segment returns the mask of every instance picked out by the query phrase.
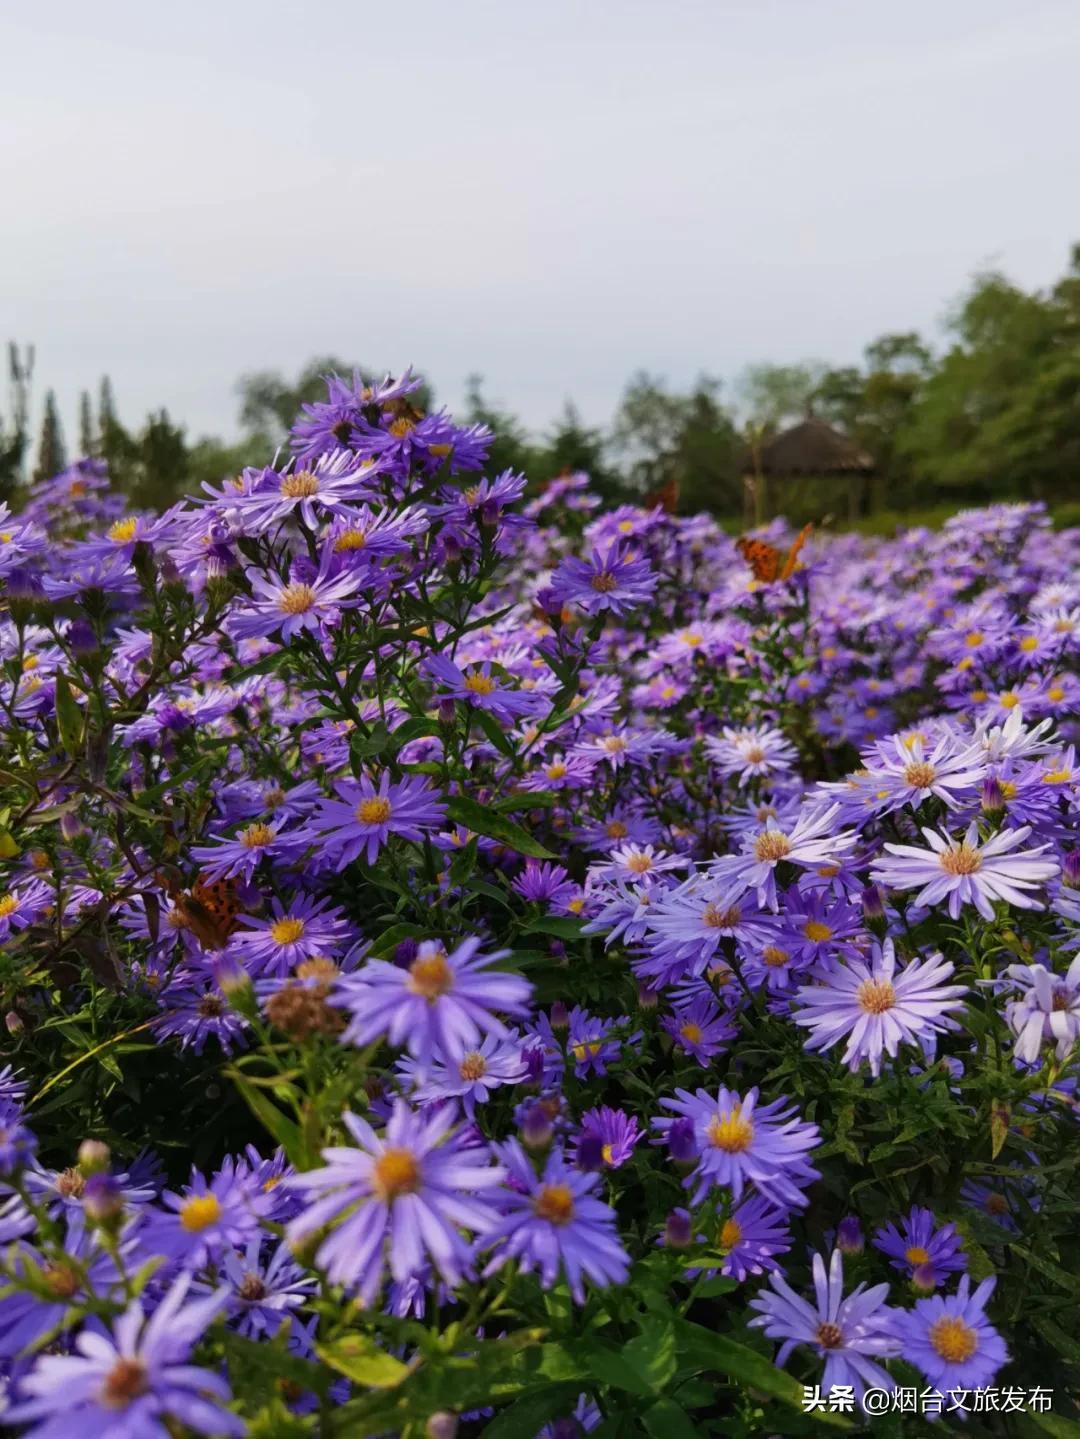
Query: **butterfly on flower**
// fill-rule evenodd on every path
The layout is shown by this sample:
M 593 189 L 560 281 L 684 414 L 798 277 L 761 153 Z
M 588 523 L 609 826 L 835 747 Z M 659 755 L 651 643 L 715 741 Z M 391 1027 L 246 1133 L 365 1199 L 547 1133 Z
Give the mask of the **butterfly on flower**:
M 164 871 L 158 876 L 172 903 L 179 927 L 188 929 L 205 949 L 216 951 L 224 948 L 244 907 L 240 899 L 236 882 L 230 878 L 207 880 L 200 875 L 189 890 L 183 890 L 174 872 Z
M 786 580 L 799 568 L 798 555 L 814 527 L 809 523 L 802 529 L 785 555 L 781 550 L 762 540 L 749 536 L 741 536 L 736 542 L 737 548 L 752 570 L 755 581 L 766 584 Z

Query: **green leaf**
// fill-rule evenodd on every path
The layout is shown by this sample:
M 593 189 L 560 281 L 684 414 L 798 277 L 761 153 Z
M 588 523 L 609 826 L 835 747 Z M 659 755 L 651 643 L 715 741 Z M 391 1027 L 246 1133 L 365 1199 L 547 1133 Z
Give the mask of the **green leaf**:
M 534 1436 L 550 1420 L 571 1415 L 580 1392 L 580 1381 L 571 1383 L 553 1384 L 538 1390 L 531 1390 L 522 1395 L 514 1404 L 499 1413 L 483 1430 L 483 1439 L 521 1439 L 525 1436 Z
M 82 710 L 75 699 L 69 682 L 63 672 L 58 672 L 55 677 L 55 701 L 57 725 L 61 743 L 69 758 L 77 758 L 81 753 L 85 730 L 85 718 Z
M 803 1413 L 803 1387 L 796 1380 L 759 1353 L 725 1336 L 688 1321 L 677 1320 L 675 1325 L 680 1366 L 687 1369 L 701 1369 L 722 1375 L 780 1400 Z M 838 1413 L 814 1413 L 811 1417 L 819 1422 L 842 1428 L 850 1428 L 850 1422 Z
M 649 1378 L 628 1356 L 625 1349 L 620 1349 L 599 1341 L 583 1341 L 574 1345 L 575 1355 L 580 1355 L 590 1372 L 599 1382 L 622 1391 L 640 1396 L 653 1394 L 653 1386 Z
M 623 1356 L 643 1378 L 652 1392 L 658 1392 L 667 1386 L 674 1377 L 677 1369 L 676 1338 L 674 1324 L 670 1320 L 649 1319 L 642 1326 L 641 1334 L 629 1342 L 622 1351 Z
M 583 937 L 583 922 L 570 916 L 554 916 L 537 920 L 529 924 L 522 930 L 522 934 L 529 934 L 540 933 L 568 939 L 579 939 Z
M 237 1085 L 243 1097 L 255 1115 L 283 1149 L 296 1168 L 306 1168 L 308 1160 L 305 1145 L 298 1125 L 281 1111 L 255 1084 L 234 1069 L 227 1072 Z
M 1044 1413 L 1029 1410 L 1024 1413 L 1024 1420 L 1036 1426 L 1054 1439 L 1080 1439 L 1080 1422 L 1049 1412 Z
M 352 1334 L 326 1345 L 316 1345 L 316 1352 L 323 1361 L 337 1372 L 368 1388 L 393 1388 L 401 1384 L 412 1372 L 409 1366 L 378 1347 L 373 1339 L 366 1335 Z
M 511 759 L 515 758 L 515 749 L 510 739 L 490 713 L 481 709 L 474 709 L 471 716 L 472 721 L 476 722 L 491 744 L 506 757 Z
M 491 802 L 494 809 L 504 813 L 535 809 L 550 809 L 562 802 L 563 797 L 552 791 L 520 791 L 495 799 Z
M 554 854 L 539 843 L 521 826 L 490 808 L 464 796 L 452 796 L 447 803 L 449 818 L 455 823 L 460 824 L 473 832 L 496 840 L 507 847 L 527 856 L 545 859 L 555 858 Z
M 642 1413 L 642 1421 L 647 1432 L 659 1439 L 699 1439 L 700 1431 L 683 1409 L 670 1398 L 661 1398 Z

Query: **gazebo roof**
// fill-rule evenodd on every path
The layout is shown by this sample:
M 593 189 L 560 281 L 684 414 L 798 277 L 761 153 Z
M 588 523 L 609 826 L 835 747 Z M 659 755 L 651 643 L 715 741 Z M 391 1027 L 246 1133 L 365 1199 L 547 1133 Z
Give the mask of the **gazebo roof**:
M 809 417 L 774 436 L 760 447 L 756 467 L 750 450 L 744 455 L 743 468 L 748 472 L 759 468 L 763 475 L 773 477 L 790 477 L 804 475 L 823 475 L 873 472 L 875 466 L 872 457 L 860 448 L 848 437 L 815 416 Z

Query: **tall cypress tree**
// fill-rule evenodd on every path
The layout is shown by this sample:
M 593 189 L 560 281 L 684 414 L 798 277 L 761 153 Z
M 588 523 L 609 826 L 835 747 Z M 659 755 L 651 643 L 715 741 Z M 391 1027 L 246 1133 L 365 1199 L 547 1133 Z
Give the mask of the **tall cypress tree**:
M 46 394 L 42 426 L 38 448 L 37 462 L 34 473 L 34 480 L 48 479 L 62 471 L 65 467 L 66 459 L 61 423 L 57 410 L 54 392 L 50 389 Z
M 89 393 L 84 390 L 80 395 L 79 418 L 79 449 L 81 457 L 89 457 L 95 453 L 96 448 L 91 401 Z

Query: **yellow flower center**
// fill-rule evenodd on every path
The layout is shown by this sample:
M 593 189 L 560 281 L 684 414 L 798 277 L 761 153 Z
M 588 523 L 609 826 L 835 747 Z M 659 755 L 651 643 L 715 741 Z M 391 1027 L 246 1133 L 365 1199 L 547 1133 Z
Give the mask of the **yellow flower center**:
M 356 818 L 361 824 L 376 825 L 383 824 L 391 818 L 392 808 L 390 800 L 382 796 L 374 796 L 361 801 L 357 807 Z
M 412 992 L 424 998 L 430 1003 L 449 992 L 453 985 L 454 973 L 444 953 L 417 957 L 410 966 L 408 986 Z
M 544 773 L 549 780 L 557 780 L 565 777 L 568 771 L 567 765 L 559 761 L 555 761 L 545 767 Z
M 759 861 L 773 863 L 785 858 L 791 852 L 791 843 L 787 836 L 778 830 L 766 830 L 756 838 L 754 845 L 754 854 Z
M 401 439 L 408 435 L 415 427 L 415 422 L 407 417 L 399 417 L 392 422 L 389 427 L 389 433 L 395 438 Z
M 295 973 L 298 979 L 318 979 L 328 983 L 339 974 L 338 966 L 331 960 L 325 957 L 316 955 L 300 962 L 295 967 Z
M 574 1200 L 572 1191 L 568 1186 L 560 1184 L 542 1186 L 533 1203 L 534 1212 L 538 1217 L 556 1225 L 566 1225 L 574 1216 Z
M 921 789 L 930 787 L 933 783 L 936 776 L 936 771 L 933 765 L 924 761 L 919 761 L 908 764 L 904 770 L 903 775 L 906 784 L 912 787 Z
M 803 932 L 806 938 L 815 943 L 826 941 L 832 937 L 833 932 L 830 926 L 815 920 L 808 920 L 803 927 Z
M 336 552 L 350 551 L 363 549 L 366 545 L 368 539 L 364 531 L 355 528 L 351 528 L 342 532 L 336 539 L 334 548 Z
M 420 1168 L 415 1157 L 409 1150 L 402 1148 L 386 1148 L 375 1162 L 372 1171 L 371 1182 L 374 1193 L 384 1202 L 390 1202 L 402 1195 L 413 1193 L 419 1188 L 421 1176 Z
M 744 757 L 747 763 L 752 764 L 759 764 L 766 760 L 766 752 L 760 746 L 754 745 L 745 751 Z
M 999 704 L 1004 708 L 1010 710 L 1016 706 L 1019 702 L 1019 697 L 1015 691 L 1006 691 L 999 696 Z
M 459 1065 L 460 1078 L 472 1082 L 480 1079 L 485 1075 L 487 1068 L 486 1060 L 479 1052 L 473 1051 L 466 1054 Z
M 604 738 L 601 742 L 603 748 L 609 753 L 614 754 L 622 752 L 627 748 L 627 744 L 626 740 L 619 736 L 612 735 Z
M 179 1212 L 182 1227 L 188 1232 L 199 1233 L 216 1223 L 221 1218 L 221 1206 L 216 1196 L 211 1194 L 193 1196 L 184 1201 Z
M 730 1115 L 725 1117 L 716 1116 L 709 1123 L 706 1134 L 709 1143 L 714 1147 L 728 1153 L 741 1153 L 749 1149 L 753 1141 L 754 1131 L 752 1123 L 741 1116 L 740 1107 L 736 1106 Z
M 300 614 L 305 613 L 311 609 L 315 603 L 316 595 L 312 586 L 302 583 L 292 583 L 285 587 L 280 593 L 278 602 L 279 608 L 285 614 Z
M 789 952 L 777 946 L 770 945 L 765 947 L 762 953 L 763 962 L 768 967 L 774 967 L 778 968 L 786 966 L 790 960 Z
M 270 936 L 277 945 L 288 945 L 297 941 L 305 933 L 305 922 L 298 918 L 286 917 L 278 920 L 270 926 Z
M 477 695 L 490 695 L 496 688 L 496 681 L 491 677 L 482 673 L 472 673 L 464 680 L 464 688 Z
M 930 1342 L 937 1354 L 948 1362 L 953 1364 L 962 1363 L 972 1358 L 978 1348 L 978 1340 L 976 1331 L 958 1316 L 946 1315 L 931 1325 L 929 1332 Z
M 740 1242 L 743 1236 L 742 1228 L 734 1218 L 727 1218 L 721 1227 L 717 1236 L 717 1247 L 721 1252 L 728 1253 Z
M 948 849 L 939 855 L 939 861 L 942 867 L 947 873 L 959 876 L 973 874 L 981 868 L 982 859 L 980 851 L 965 841 Z
M 5 918 L 16 911 L 19 906 L 19 901 L 17 897 L 11 894 L 7 894 L 0 898 L 0 918 Z
M 1041 779 L 1044 784 L 1057 784 L 1069 782 L 1072 777 L 1071 770 L 1063 767 L 1046 772 Z
M 893 985 L 887 980 L 882 980 L 868 980 L 860 984 L 856 993 L 857 1001 L 866 1014 L 883 1014 L 896 1004 L 896 995 Z
M 703 1035 L 700 1025 L 692 1021 L 689 1021 L 680 1027 L 679 1033 L 682 1038 L 691 1044 L 697 1044 L 701 1042 Z
M 734 906 L 724 909 L 710 902 L 702 912 L 702 921 L 707 927 L 718 928 L 729 928 L 737 924 L 740 917 L 740 911 L 738 906 Z
M 1029 653 L 1033 652 L 1038 649 L 1039 641 L 1037 636 L 1030 635 L 1024 637 L 1020 642 L 1019 647 L 1021 651 Z
M 924 1248 L 920 1246 L 911 1246 L 905 1250 L 905 1260 L 914 1267 L 917 1267 L 928 1263 L 930 1258 L 928 1251 Z
M 311 471 L 303 470 L 283 477 L 280 488 L 283 496 L 290 498 L 303 498 L 316 495 L 319 491 L 319 483 L 317 478 Z
M 275 837 L 275 832 L 267 825 L 260 823 L 254 823 L 241 833 L 239 839 L 243 847 L 250 849 L 262 847 L 271 843 Z
M 978 647 L 983 643 L 984 637 L 983 631 L 973 630 L 967 633 L 965 637 L 965 645 L 969 648 L 973 649 Z
M 615 820 L 608 823 L 606 827 L 606 833 L 609 838 L 614 839 L 622 839 L 627 837 L 629 833 L 628 827 L 623 822 Z
M 128 542 L 134 538 L 137 530 L 137 520 L 134 516 L 113 522 L 107 533 L 109 540 L 119 544 Z
M 639 875 L 647 873 L 652 869 L 653 862 L 651 856 L 639 853 L 632 855 L 627 859 L 626 864 L 627 869 L 633 873 Z

